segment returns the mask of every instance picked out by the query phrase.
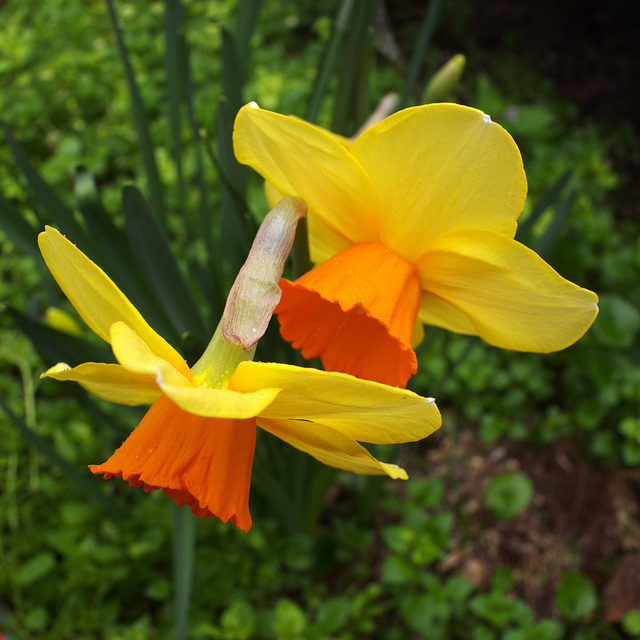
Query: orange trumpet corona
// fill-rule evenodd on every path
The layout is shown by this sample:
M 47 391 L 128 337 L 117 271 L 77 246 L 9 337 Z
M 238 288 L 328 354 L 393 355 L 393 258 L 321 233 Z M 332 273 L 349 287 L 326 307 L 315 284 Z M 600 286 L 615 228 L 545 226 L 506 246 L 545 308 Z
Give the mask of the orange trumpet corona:
M 405 387 L 408 380 L 417 370 L 417 358 L 411 346 L 411 339 L 420 304 L 422 291 L 414 266 L 377 241 L 351 245 L 293 282 L 284 279 L 279 282 L 284 294 L 276 310 L 283 337 L 301 350 L 305 358 L 320 356 L 325 369 L 345 372 L 358 377 L 370 379 L 394 386 Z
M 99 465 L 88 465 L 94 474 L 103 474 L 106 480 L 114 476 L 129 482 L 131 486 L 142 486 L 146 492 L 160 488 L 179 505 L 188 504 L 195 515 L 201 517 L 217 517 L 224 522 L 229 521 L 246 533 L 251 527 L 252 521 L 248 506 L 251 472 L 256 440 L 256 419 L 227 419 L 203 417 L 184 411 L 163 394 L 151 407 L 135 430 L 107 461 Z

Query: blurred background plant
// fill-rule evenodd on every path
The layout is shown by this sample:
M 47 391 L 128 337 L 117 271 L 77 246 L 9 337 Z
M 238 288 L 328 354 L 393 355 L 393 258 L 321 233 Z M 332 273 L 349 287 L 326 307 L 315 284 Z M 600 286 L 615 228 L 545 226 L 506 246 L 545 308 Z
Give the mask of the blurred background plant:
M 501 47 L 483 51 L 482 24 L 473 0 L 385 3 L 371 1 L 261 2 L 257 0 L 76 3 L 7 0 L 0 10 L 0 101 L 5 143 L 0 144 L 0 363 L 0 482 L 0 632 L 33 639 L 266 638 L 572 639 L 640 637 L 638 480 L 640 456 L 640 298 L 637 200 L 623 197 L 637 158 L 637 136 L 632 127 L 589 119 L 523 56 L 512 56 L 507 33 Z M 410 386 L 437 399 L 444 414 L 444 429 L 424 443 L 397 451 L 413 479 L 404 484 L 337 473 L 263 434 L 258 442 L 251 507 L 256 524 L 247 536 L 214 520 L 198 521 L 161 495 L 133 491 L 124 483 L 105 483 L 85 472 L 86 463 L 102 461 L 137 422 L 142 412 L 92 400 L 80 389 L 37 378 L 50 362 L 100 360 L 109 357 L 79 322 L 38 259 L 35 237 L 45 223 L 54 224 L 105 269 L 152 323 L 192 364 L 215 327 L 231 282 L 247 252 L 257 224 L 267 211 L 260 180 L 234 161 L 230 140 L 234 115 L 245 101 L 309 119 L 346 136 L 355 133 L 387 92 L 397 92 L 400 106 L 447 99 L 479 107 L 511 132 L 522 151 L 531 190 L 518 235 L 566 277 L 601 294 L 601 312 L 592 330 L 576 346 L 552 356 L 503 352 L 470 338 L 429 329 L 420 351 L 420 369 Z M 259 360 L 297 361 L 273 328 L 259 346 Z

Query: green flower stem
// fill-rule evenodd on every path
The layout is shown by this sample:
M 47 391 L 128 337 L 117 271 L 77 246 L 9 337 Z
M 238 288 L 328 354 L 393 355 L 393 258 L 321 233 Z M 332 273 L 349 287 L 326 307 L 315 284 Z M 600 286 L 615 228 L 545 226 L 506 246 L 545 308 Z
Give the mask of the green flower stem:
M 241 361 L 253 361 L 255 353 L 256 345 L 246 352 L 240 345 L 229 343 L 223 338 L 220 323 L 205 351 L 192 370 L 196 384 L 214 388 L 223 388 Z

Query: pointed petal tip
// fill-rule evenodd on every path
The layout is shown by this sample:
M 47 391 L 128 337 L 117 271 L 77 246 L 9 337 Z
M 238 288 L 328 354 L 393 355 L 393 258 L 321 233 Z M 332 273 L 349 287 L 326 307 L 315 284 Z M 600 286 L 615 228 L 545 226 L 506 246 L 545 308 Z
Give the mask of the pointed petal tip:
M 408 480 L 408 475 L 406 471 L 402 468 L 394 464 L 382 463 L 386 472 L 388 476 L 395 480 Z
M 58 373 L 70 370 L 71 366 L 64 362 L 59 362 L 48 369 L 39 376 L 41 379 L 47 377 L 54 377 Z

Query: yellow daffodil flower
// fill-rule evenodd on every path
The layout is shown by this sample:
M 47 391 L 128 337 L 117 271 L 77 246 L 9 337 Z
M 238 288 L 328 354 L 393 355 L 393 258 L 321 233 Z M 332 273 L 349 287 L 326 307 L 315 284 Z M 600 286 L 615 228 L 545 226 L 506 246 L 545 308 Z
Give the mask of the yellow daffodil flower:
M 401 387 L 418 368 L 411 337 L 421 336 L 423 323 L 465 334 L 477 335 L 493 346 L 521 351 L 550 352 L 569 347 L 585 333 L 597 315 L 597 295 L 564 279 L 529 248 L 514 240 L 518 219 L 525 202 L 527 187 L 521 156 L 512 136 L 479 110 L 454 104 L 433 104 L 404 109 L 369 127 L 350 144 L 302 120 L 260 109 L 253 102 L 240 110 L 235 122 L 234 145 L 237 160 L 254 168 L 268 183 L 267 192 L 300 196 L 307 202 L 310 255 L 315 267 L 294 282 L 283 280 L 278 314 L 282 335 L 308 358 L 320 356 L 325 368 Z
M 53 276 L 88 326 L 111 346 L 119 364 L 87 363 L 71 368 L 62 362 L 49 369 L 43 376 L 78 382 L 90 392 L 109 401 L 131 405 L 154 403 L 135 430 L 104 464 L 89 466 L 93 473 L 119 477 L 146 490 L 161 489 L 179 505 L 188 504 L 195 515 L 229 520 L 245 532 L 251 527 L 248 499 L 257 425 L 328 465 L 362 474 L 386 474 L 393 478 L 407 478 L 406 472 L 398 466 L 378 461 L 358 442 L 387 443 L 414 441 L 425 437 L 440 426 L 440 416 L 433 399 L 344 375 L 280 364 L 252 362 L 255 347 L 248 351 L 223 339 L 221 329 L 216 332 L 203 356 L 191 370 L 179 353 L 149 326 L 142 316 L 104 272 L 55 229 L 49 228 L 39 236 L 39 248 Z

